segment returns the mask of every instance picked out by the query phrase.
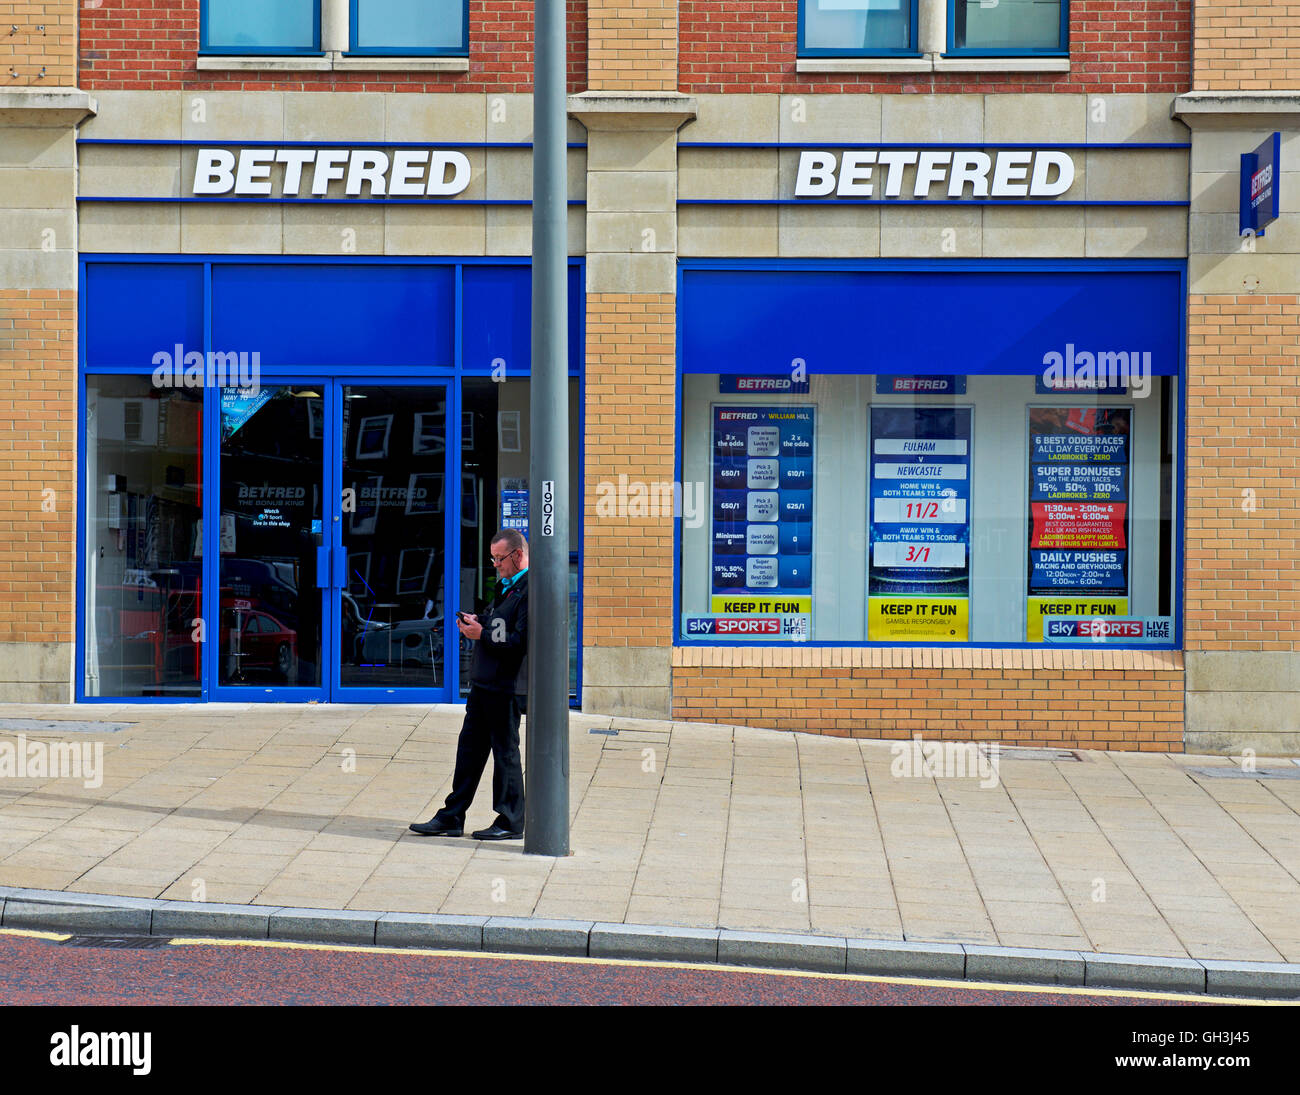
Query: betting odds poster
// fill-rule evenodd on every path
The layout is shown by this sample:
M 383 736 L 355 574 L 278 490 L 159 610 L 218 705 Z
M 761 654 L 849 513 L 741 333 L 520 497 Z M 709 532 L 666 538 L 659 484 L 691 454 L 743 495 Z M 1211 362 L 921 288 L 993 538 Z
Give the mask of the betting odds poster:
M 809 639 L 811 614 L 814 447 L 814 408 L 810 406 L 750 406 L 714 406 L 712 457 L 713 498 L 711 538 L 711 617 L 690 617 L 682 620 L 686 637 L 715 637 Z
M 868 639 L 873 641 L 968 642 L 969 610 L 970 477 L 972 452 L 972 408 L 872 407 L 870 411 L 870 554 L 868 576 Z
M 1132 408 L 1029 408 L 1030 507 L 1027 638 L 1031 642 L 1045 641 L 1044 624 L 1048 618 L 1089 619 L 1127 616 L 1131 429 Z

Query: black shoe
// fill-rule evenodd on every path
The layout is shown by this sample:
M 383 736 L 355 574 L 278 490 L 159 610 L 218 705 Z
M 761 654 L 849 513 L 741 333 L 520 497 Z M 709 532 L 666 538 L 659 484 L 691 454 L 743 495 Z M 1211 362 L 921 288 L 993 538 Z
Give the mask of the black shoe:
M 426 823 L 413 823 L 409 826 L 409 830 L 420 835 L 458 837 L 463 836 L 463 827 L 441 820 L 436 816 Z
M 494 824 L 489 828 L 472 832 L 471 836 L 478 840 L 503 840 L 520 839 L 523 835 L 523 831 L 512 831 L 498 824 Z

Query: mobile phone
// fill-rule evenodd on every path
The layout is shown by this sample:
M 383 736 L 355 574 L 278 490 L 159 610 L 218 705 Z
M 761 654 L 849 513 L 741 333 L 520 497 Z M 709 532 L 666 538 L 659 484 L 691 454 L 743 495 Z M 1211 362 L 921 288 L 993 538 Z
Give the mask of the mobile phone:
M 467 614 L 461 610 L 457 610 L 455 614 L 458 620 L 462 622 L 467 622 Z

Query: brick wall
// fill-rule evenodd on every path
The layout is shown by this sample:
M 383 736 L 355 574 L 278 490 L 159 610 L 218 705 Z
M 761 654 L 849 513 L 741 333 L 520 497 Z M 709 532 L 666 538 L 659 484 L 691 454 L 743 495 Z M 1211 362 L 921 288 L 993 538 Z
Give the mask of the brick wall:
M 798 0 L 754 0 L 740 5 L 723 0 L 680 0 L 680 89 L 687 93 L 836 93 L 840 92 L 997 93 L 1038 92 L 1123 93 L 1180 93 L 1190 85 L 1191 0 L 1072 0 L 1068 9 L 1072 67 L 1069 73 L 800 74 L 796 70 Z
M 70 290 L 32 290 L 0 288 L 0 642 L 67 642 L 73 640 L 76 549 L 75 539 L 76 399 L 76 293 Z
M 118 2 L 82 10 L 81 53 L 81 86 L 89 90 L 227 90 L 477 92 L 531 93 L 532 85 L 533 4 L 524 0 L 469 0 L 469 71 L 465 73 L 347 73 L 197 72 L 196 63 L 200 31 L 200 0 L 134 0 L 126 14 Z M 586 89 L 586 0 L 567 0 L 569 91 Z
M 610 647 L 667 647 L 671 642 L 673 611 L 673 512 L 644 515 L 630 494 L 633 484 L 671 484 L 674 478 L 675 297 L 670 294 L 591 293 L 587 297 L 586 341 L 585 542 L 583 644 Z M 627 476 L 629 502 L 609 508 L 623 474 Z
M 1300 2 L 1287 0 L 1197 0 L 1195 12 L 1194 65 L 1194 90 L 1261 91 L 1300 89 Z
M 917 732 L 934 739 L 999 741 L 1004 744 L 1124 750 L 1181 751 L 1184 710 L 1182 655 L 1175 652 L 879 649 L 681 648 L 674 649 L 673 717 L 846 737 L 908 738 Z
M 588 0 L 589 90 L 673 91 L 676 86 L 677 12 L 676 2 L 638 3 L 634 0 Z
M 76 34 L 77 6 L 75 0 L 17 0 L 17 2 L 0 2 L 0 88 L 40 86 L 53 87 L 71 87 L 76 83 Z
M 1296 427 L 1300 401 L 1300 296 L 1192 295 L 1189 299 L 1188 346 L 1186 536 L 1186 650 L 1300 651 L 1300 600 L 1297 577 L 1300 567 L 1300 522 L 1296 510 L 1300 489 L 1300 439 Z

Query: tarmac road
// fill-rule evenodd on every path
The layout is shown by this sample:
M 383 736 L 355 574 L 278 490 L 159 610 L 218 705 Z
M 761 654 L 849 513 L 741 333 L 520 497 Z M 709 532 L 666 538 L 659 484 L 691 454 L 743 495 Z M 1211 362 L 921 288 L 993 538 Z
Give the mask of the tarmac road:
M 7 1004 L 81 1006 L 156 1005 L 672 1005 L 973 1005 L 977 1006 L 1206 1004 L 1209 998 L 1085 989 L 998 986 L 974 987 L 969 983 L 900 979 L 590 959 L 329 946 L 290 943 L 151 938 L 147 949 L 61 942 L 68 937 L 0 932 L 0 1000 Z

